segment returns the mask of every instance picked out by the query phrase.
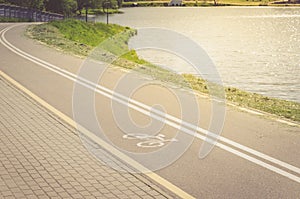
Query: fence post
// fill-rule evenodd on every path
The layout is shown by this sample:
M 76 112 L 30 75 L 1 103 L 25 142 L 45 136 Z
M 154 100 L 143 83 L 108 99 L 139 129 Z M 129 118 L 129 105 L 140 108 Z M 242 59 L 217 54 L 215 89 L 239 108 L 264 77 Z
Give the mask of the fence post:
M 6 18 L 10 17 L 10 12 L 9 7 L 5 5 L 4 8 L 4 17 L 8 17 Z
M 5 12 L 4 14 L 4 5 L 0 4 L 0 16 L 4 16 Z
M 10 7 L 10 18 L 14 18 L 14 7 Z

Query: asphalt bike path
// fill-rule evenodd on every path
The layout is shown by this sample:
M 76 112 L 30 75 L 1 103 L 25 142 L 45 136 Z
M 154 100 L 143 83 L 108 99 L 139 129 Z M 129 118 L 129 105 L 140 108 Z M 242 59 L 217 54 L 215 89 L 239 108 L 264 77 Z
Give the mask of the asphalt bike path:
M 257 196 L 265 198 L 292 197 L 299 197 L 299 174 L 300 156 L 298 148 L 300 143 L 299 126 L 288 125 L 277 121 L 266 115 L 258 115 L 241 111 L 235 107 L 227 106 L 224 127 L 218 144 L 206 158 L 202 159 L 198 158 L 199 149 L 202 143 L 201 136 L 197 136 L 190 148 L 176 161 L 170 165 L 155 172 L 160 176 L 195 197 L 211 197 L 215 198 L 232 197 L 236 198 Z M 24 26 L 17 26 L 2 34 L 1 41 L 9 47 L 0 46 L 1 58 L 0 69 L 54 107 L 72 118 L 72 101 L 73 81 L 41 66 L 41 62 L 33 58 L 34 57 L 72 73 L 75 74 L 83 62 L 82 59 L 74 57 L 44 46 L 23 36 Z M 115 124 L 111 107 L 111 100 L 98 93 L 96 97 L 97 116 L 107 131 L 115 133 L 109 137 L 117 145 L 135 152 L 149 152 L 148 148 L 142 147 L 149 138 L 137 137 L 129 139 L 118 134 L 120 130 Z M 168 93 L 165 89 L 159 86 L 154 86 L 146 89 L 135 96 L 136 100 L 145 104 L 153 105 L 157 99 L 156 103 L 163 104 L 171 115 L 177 116 L 181 112 L 175 100 L 168 101 L 163 99 L 172 99 L 172 93 Z M 199 108 L 202 112 L 199 126 L 200 130 L 207 129 L 210 121 L 211 112 L 209 99 L 199 97 Z M 125 72 L 118 69 L 106 70 L 101 83 L 105 88 L 113 89 L 120 78 Z M 163 141 L 169 141 L 178 130 L 175 125 L 165 125 L 157 139 Z M 146 124 L 150 119 L 136 109 L 132 109 L 132 115 L 137 123 Z M 157 148 L 162 147 L 162 142 L 158 141 L 149 144 L 157 144 Z M 184 96 L 189 96 L 182 91 L 177 91 Z M 2 25 L 2 30 L 10 25 Z M 142 79 L 137 74 L 133 78 Z M 87 127 L 92 131 L 97 127 Z M 151 97 L 146 95 L 151 93 Z

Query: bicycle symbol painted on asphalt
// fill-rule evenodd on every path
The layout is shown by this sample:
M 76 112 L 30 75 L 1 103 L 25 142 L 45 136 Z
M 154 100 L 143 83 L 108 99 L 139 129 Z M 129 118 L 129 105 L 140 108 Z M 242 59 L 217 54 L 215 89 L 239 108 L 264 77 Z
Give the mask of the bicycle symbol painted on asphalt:
M 174 138 L 169 139 L 165 139 L 165 135 L 161 134 L 155 135 L 157 136 L 152 135 L 142 134 L 127 134 L 122 137 L 125 139 L 134 140 L 134 139 L 138 140 L 142 140 L 142 141 L 137 143 L 137 145 L 138 147 L 147 148 L 161 147 L 165 145 L 165 143 L 170 142 L 177 142 L 178 140 Z

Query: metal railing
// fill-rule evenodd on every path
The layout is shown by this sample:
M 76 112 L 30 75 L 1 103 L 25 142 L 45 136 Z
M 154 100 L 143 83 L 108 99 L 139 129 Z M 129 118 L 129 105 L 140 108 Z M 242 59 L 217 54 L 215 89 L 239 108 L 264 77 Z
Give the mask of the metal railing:
M 46 22 L 56 20 L 60 20 L 64 19 L 64 16 L 60 14 L 53 13 L 41 11 L 36 10 L 12 5 L 0 4 L 0 17 L 11 18 L 25 19 L 36 22 Z

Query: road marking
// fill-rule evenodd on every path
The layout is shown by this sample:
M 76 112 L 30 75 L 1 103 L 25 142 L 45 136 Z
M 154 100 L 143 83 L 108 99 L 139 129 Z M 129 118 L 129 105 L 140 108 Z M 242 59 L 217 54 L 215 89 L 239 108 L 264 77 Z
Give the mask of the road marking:
M 227 104 L 240 110 L 246 112 L 256 115 L 263 116 L 265 116 L 280 123 L 286 124 L 290 126 L 300 127 L 300 124 L 295 122 L 283 119 L 281 119 L 271 114 L 266 112 L 253 109 L 245 108 L 246 107 L 241 107 L 233 103 L 227 103 Z
M 143 174 L 147 176 L 151 179 L 169 190 L 180 197 L 190 199 L 195 199 L 195 198 L 181 189 L 171 183 L 165 179 L 149 170 L 139 163 L 124 154 L 115 148 L 108 144 L 100 138 L 86 129 L 82 126 L 78 124 L 73 120 L 69 117 L 55 108 L 39 97 L 30 91 L 10 77 L 2 71 L 0 69 L 0 75 L 31 98 L 56 115 L 75 129 L 80 129 L 79 131 L 87 137 L 93 141 L 98 144 L 106 150 L 110 152 L 139 171 L 148 171 Z
M 126 134 L 122 136 L 124 139 L 135 140 L 142 140 L 142 141 L 137 143 L 137 146 L 143 148 L 150 148 L 161 147 L 165 145 L 165 143 L 170 142 L 177 142 L 178 140 L 173 138 L 169 139 L 165 139 L 165 135 L 161 134 L 155 135 L 157 136 L 145 134 Z
M 16 26 L 12 26 L 0 31 L 1 37 L 0 42 L 10 50 L 15 53 L 24 58 L 43 67 L 68 79 L 76 82 L 87 88 L 92 89 L 96 92 L 102 95 L 118 102 L 130 108 L 138 111 L 154 119 L 164 122 L 168 125 L 181 130 L 181 131 L 190 135 L 214 144 L 214 140 L 205 138 L 210 137 L 216 138 L 220 141 L 239 149 L 240 151 L 228 146 L 218 142 L 215 145 L 222 149 L 227 151 L 251 162 L 261 166 L 269 170 L 286 177 L 294 181 L 300 183 L 300 177 L 290 173 L 280 168 L 274 166 L 242 152 L 243 151 L 272 163 L 286 169 L 294 172 L 300 175 L 300 170 L 299 168 L 279 160 L 233 141 L 221 136 L 219 136 L 204 129 L 194 125 L 181 120 L 171 115 L 163 113 L 151 107 L 137 101 L 128 98 L 120 94 L 116 93 L 111 90 L 80 77 L 78 77 L 74 74 L 69 72 L 49 63 L 31 55 L 25 52 L 14 46 L 5 39 L 5 33 L 9 30 Z M 202 135 L 198 134 L 201 133 Z

